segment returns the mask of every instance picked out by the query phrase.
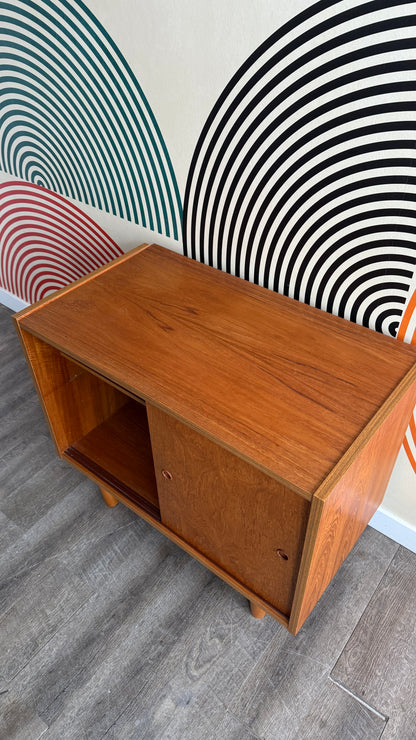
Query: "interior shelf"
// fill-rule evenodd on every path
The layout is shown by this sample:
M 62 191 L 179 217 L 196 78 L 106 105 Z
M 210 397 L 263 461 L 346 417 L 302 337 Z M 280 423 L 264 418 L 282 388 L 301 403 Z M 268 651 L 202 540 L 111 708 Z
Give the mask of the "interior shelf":
M 84 436 L 65 450 L 63 455 L 101 480 L 104 487 L 108 487 L 128 498 L 160 521 L 160 515 L 157 491 L 146 411 L 143 405 L 129 399 L 123 406 Z

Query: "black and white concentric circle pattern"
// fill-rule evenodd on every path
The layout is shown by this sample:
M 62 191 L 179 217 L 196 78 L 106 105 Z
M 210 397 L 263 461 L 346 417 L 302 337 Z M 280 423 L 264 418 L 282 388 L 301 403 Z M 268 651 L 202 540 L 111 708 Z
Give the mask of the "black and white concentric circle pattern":
M 306 9 L 265 41 L 236 73 L 218 100 L 202 132 L 193 157 L 186 188 L 184 218 L 185 252 L 194 258 L 388 334 L 396 335 L 416 264 L 416 2 L 348 0 L 344 2 L 319 2 Z

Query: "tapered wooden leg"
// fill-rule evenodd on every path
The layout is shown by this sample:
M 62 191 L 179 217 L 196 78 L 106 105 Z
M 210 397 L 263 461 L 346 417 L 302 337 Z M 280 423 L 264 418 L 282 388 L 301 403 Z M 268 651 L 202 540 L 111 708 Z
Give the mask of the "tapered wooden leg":
M 116 506 L 118 504 L 118 500 L 109 492 L 105 489 L 101 487 L 100 486 L 100 491 L 107 506 L 112 507 Z
M 262 619 L 266 614 L 265 610 L 262 609 L 257 603 L 250 601 L 250 608 L 252 616 L 257 619 Z

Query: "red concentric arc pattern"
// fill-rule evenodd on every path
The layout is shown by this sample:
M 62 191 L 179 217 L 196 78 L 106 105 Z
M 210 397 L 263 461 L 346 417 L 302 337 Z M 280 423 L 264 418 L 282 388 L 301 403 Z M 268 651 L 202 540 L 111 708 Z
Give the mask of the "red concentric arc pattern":
M 36 185 L 14 181 L 0 184 L 0 286 L 27 302 L 32 303 L 105 264 L 121 254 L 123 250 L 89 216 L 63 197 Z
M 398 338 L 416 345 L 416 289 L 415 289 L 407 306 L 401 322 L 398 334 Z M 403 442 L 404 447 L 410 462 L 415 473 L 416 473 L 416 409 L 415 409 Z

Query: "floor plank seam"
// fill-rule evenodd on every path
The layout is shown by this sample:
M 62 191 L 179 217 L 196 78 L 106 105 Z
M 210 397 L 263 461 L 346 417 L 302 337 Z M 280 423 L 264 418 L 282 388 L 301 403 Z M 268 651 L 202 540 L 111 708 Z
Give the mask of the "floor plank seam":
M 63 695 L 76 684 L 78 677 L 85 673 L 89 666 L 93 665 L 97 657 L 101 650 L 101 643 L 99 643 L 96 650 L 93 655 L 91 655 L 88 661 L 80 665 L 77 671 L 71 673 L 70 681 L 55 695 L 54 695 L 49 704 L 45 705 L 42 710 L 38 713 L 42 720 L 47 724 L 47 717 L 50 709 L 59 699 Z M 48 729 L 53 727 L 54 722 L 59 718 L 59 714 L 48 726 Z M 95 594 L 87 601 L 92 599 Z M 80 610 L 77 610 L 76 614 Z
M 132 527 L 135 525 L 135 521 L 133 519 L 132 521 L 122 524 L 115 529 L 112 529 L 100 535 L 95 541 L 96 546 L 103 540 L 118 533 L 123 529 L 128 527 Z M 75 539 L 73 543 L 67 548 L 62 553 L 70 556 L 73 550 L 76 549 L 80 542 L 84 539 L 85 535 L 84 533 L 81 533 L 78 539 Z M 72 493 L 69 493 L 68 496 L 72 496 Z M 109 510 L 109 514 L 111 515 L 111 511 Z M 97 504 L 100 505 L 100 502 Z
M 284 628 L 278 625 L 279 630 L 275 636 L 271 639 L 269 643 L 265 645 L 261 653 L 258 657 L 257 662 L 252 665 L 250 669 L 246 674 L 244 679 L 242 683 L 237 690 L 237 694 L 242 692 L 243 694 L 244 688 L 249 681 L 252 674 L 255 674 L 258 664 L 263 658 L 267 650 L 268 651 L 273 650 L 272 646 L 275 641 L 278 642 L 281 640 L 282 633 L 281 632 Z M 248 619 L 253 619 L 250 615 Z
M 32 571 L 45 563 L 46 563 L 55 559 L 61 559 L 62 555 L 66 552 L 64 549 L 63 553 L 60 553 L 53 555 L 48 556 L 33 563 L 27 566 L 25 566 L 19 571 L 7 577 L 3 583 L 3 587 L 7 586 L 15 581 L 17 581 L 23 576 L 27 576 Z M 9 604 L 8 609 L 12 608 L 15 602 Z M 17 596 L 16 601 L 21 597 Z
M 303 658 L 325 668 L 329 675 L 333 668 L 334 667 L 329 664 L 321 661 L 317 659 L 312 657 L 306 653 L 303 653 L 296 650 L 292 650 L 285 647 L 282 649 L 282 653 L 292 654 Z
M 40 652 L 48 645 L 62 628 L 75 617 L 80 610 L 95 596 L 95 592 L 89 595 L 83 603 L 73 612 L 69 616 L 65 621 L 60 624 L 58 628 L 45 642 L 40 645 L 36 651 L 32 654 L 27 662 L 22 666 L 19 669 L 13 676 L 8 679 L 8 682 L 11 684 L 19 675 Z
M 382 736 L 383 736 L 388 726 L 389 722 L 389 720 L 387 720 L 382 731 L 381 736 L 380 734 L 380 739 L 378 740 L 382 740 Z
M 359 696 L 353 692 L 340 682 L 329 675 L 329 680 L 341 689 L 363 706 L 381 719 L 387 723 L 390 717 L 378 710 L 363 699 Z
M 118 715 L 105 731 L 103 735 L 101 736 L 100 740 L 104 740 L 108 737 L 108 733 L 115 727 L 117 723 L 120 719 L 128 710 L 131 705 L 135 702 L 137 698 L 141 693 L 142 689 L 140 689 L 136 695 L 124 706 Z
M 334 661 L 331 669 L 329 675 L 332 681 L 332 673 L 339 659 L 346 647 L 348 643 L 359 626 L 362 619 L 373 597 L 380 585 L 386 573 L 391 566 L 393 561 L 397 554 L 401 546 L 397 542 L 396 544 L 397 546 L 392 556 L 378 582 L 365 604 L 361 611 L 360 615 L 356 623 L 352 626 L 348 637 L 345 643 Z
M 16 581 L 23 576 L 27 576 L 32 571 L 47 562 L 55 559 L 70 558 L 72 553 L 83 539 L 84 535 L 82 534 L 79 538 L 74 541 L 71 545 L 55 555 L 50 555 L 40 559 L 27 566 L 23 566 L 18 572 L 14 572 L 13 575 L 7 576 L 5 581 L 3 582 L 3 586 L 6 586 Z M 115 529 L 101 535 L 96 541 L 98 545 L 102 539 L 103 540 L 110 535 L 114 535 L 127 527 L 133 527 L 135 524 L 135 520 L 121 525 Z M 23 538 L 28 533 L 26 532 L 21 534 Z M 8 608 L 14 605 L 10 604 Z M 8 519 L 12 522 L 14 520 Z M 41 523 L 42 519 L 38 521 Z M 68 494 L 69 497 L 72 494 Z
M 244 728 L 257 740 L 264 740 L 264 735 L 259 735 L 252 729 L 248 723 L 241 719 L 233 712 L 228 709 L 226 709 L 226 713 L 227 713 L 232 717 Z

